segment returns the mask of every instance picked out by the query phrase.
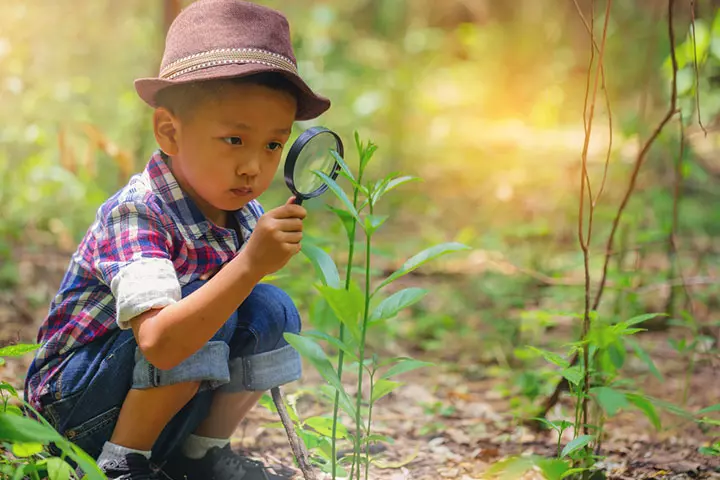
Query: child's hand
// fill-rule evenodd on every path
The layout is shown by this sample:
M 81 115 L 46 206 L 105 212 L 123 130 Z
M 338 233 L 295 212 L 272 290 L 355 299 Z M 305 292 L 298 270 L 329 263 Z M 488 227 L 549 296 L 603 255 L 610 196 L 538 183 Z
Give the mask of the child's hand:
M 300 251 L 303 225 L 302 221 L 307 213 L 304 207 L 293 204 L 294 197 L 292 197 L 282 206 L 266 212 L 258 221 L 248 243 L 243 251 L 247 262 L 253 270 L 263 276 L 271 274 L 282 268 L 292 257 Z

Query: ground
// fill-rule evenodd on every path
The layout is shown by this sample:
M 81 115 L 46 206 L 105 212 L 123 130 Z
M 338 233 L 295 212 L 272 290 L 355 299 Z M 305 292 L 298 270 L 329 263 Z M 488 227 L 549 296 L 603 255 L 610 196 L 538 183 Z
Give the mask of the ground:
M 414 371 L 403 376 L 404 386 L 378 403 L 374 415 L 376 433 L 384 434 L 396 439 L 383 454 L 383 461 L 393 468 L 373 468 L 369 478 L 385 480 L 416 479 L 480 479 L 491 464 L 509 455 L 529 452 L 551 456 L 556 450 L 557 438 L 549 434 L 536 434 L 513 418 L 509 400 L 499 393 L 497 388 L 504 380 L 502 376 L 489 373 L 468 355 L 460 355 L 456 363 L 443 362 L 437 367 Z M 603 463 L 610 478 L 720 478 L 720 460 L 698 454 L 698 448 L 713 439 L 712 432 L 703 432 L 694 422 L 663 414 L 663 431 L 656 432 L 645 417 L 635 411 L 629 411 L 612 418 L 605 424 L 607 435 L 602 444 Z M 16 342 L 30 342 L 66 267 L 68 254 L 36 250 L 21 252 L 17 257 L 21 280 L 14 290 L 0 290 L 0 345 Z M 274 413 L 258 406 L 237 430 L 232 444 L 273 465 L 292 465 L 292 457 L 284 431 L 265 426 L 278 420 Z M 640 341 L 656 360 L 658 368 L 667 377 L 664 383 L 654 380 L 643 381 L 643 388 L 648 395 L 679 403 L 685 374 L 685 365 L 667 343 L 667 332 L 643 333 Z M 717 358 L 710 356 L 700 359 L 691 378 L 688 410 L 692 411 L 718 403 L 720 387 Z M 301 418 L 328 413 L 327 408 L 316 401 L 313 395 L 300 395 L 297 407 Z M 24 358 L 0 367 L 0 377 L 20 385 L 29 359 Z M 300 391 L 312 391 L 323 381 L 308 365 L 302 381 L 283 390 L 287 396 Z M 562 404 L 549 413 L 554 417 L 571 408 L 570 400 L 564 398 Z M 637 376 L 646 374 L 641 364 L 630 368 Z M 427 354 L 409 352 L 422 359 L 433 361 Z M 542 478 L 538 472 L 529 472 L 524 478 Z

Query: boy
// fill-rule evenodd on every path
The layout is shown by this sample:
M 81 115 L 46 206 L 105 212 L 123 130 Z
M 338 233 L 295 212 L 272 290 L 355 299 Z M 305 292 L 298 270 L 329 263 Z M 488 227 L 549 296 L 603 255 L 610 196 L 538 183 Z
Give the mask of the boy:
M 299 355 L 283 338 L 283 332 L 300 332 L 300 319 L 291 299 L 278 288 L 258 282 L 265 276 L 278 270 L 299 251 L 305 210 L 291 202 L 264 213 L 256 198 L 267 189 L 275 173 L 294 121 L 314 118 L 328 109 L 331 102 L 313 92 L 298 75 L 287 20 L 277 11 L 238 0 L 199 0 L 182 11 L 168 32 L 159 78 L 136 80 L 139 97 L 154 108 L 153 127 L 160 150 L 152 156 L 146 168 L 104 204 L 75 254 L 37 338 L 43 344 L 29 370 L 25 396 L 61 433 L 98 459 L 98 464 L 110 479 L 153 479 L 158 475 L 149 462 L 164 462 L 163 473 L 173 479 L 248 480 L 272 478 L 261 464 L 231 452 L 228 440 L 238 424 L 266 390 L 299 379 L 302 370 Z

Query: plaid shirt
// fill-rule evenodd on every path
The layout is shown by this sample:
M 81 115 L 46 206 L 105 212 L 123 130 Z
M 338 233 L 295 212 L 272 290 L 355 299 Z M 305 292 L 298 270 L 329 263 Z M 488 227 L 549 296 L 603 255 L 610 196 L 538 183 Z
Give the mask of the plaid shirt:
M 28 372 L 25 393 L 30 403 L 38 409 L 39 398 L 48 391 L 47 384 L 60 369 L 67 358 L 78 348 L 119 328 L 129 328 L 129 320 L 149 309 L 163 307 L 180 300 L 181 287 L 231 260 L 248 239 L 263 210 L 258 201 L 252 201 L 234 214 L 243 238 L 238 240 L 235 230 L 222 228 L 207 220 L 195 204 L 182 190 L 166 164 L 160 152 L 155 152 L 143 172 L 132 177 L 128 184 L 100 207 L 95 220 L 72 257 L 60 288 L 38 333 L 38 343 L 42 344 Z

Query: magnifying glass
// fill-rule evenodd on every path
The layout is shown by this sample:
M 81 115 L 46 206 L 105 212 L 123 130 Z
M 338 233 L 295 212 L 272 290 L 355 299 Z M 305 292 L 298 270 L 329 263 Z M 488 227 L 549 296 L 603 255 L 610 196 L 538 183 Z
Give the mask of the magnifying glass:
M 320 171 L 335 180 L 339 174 L 340 166 L 331 152 L 335 151 L 341 158 L 344 153 L 342 141 L 338 135 L 325 127 L 316 126 L 307 130 L 298 137 L 291 147 L 286 158 L 284 174 L 286 184 L 295 197 L 295 204 L 301 205 L 303 201 L 319 196 L 327 190 L 328 186 L 314 171 Z

